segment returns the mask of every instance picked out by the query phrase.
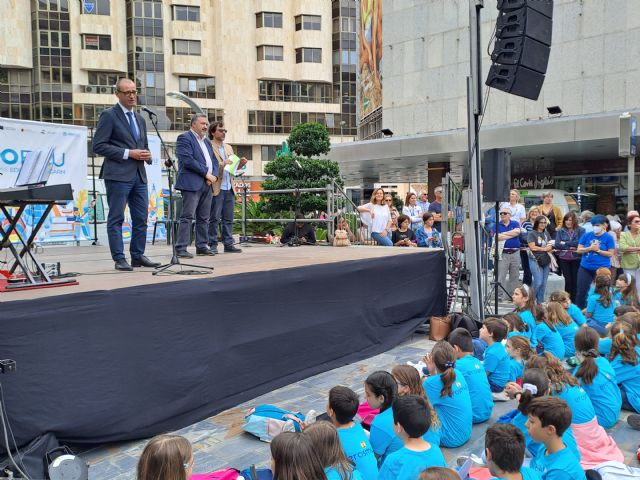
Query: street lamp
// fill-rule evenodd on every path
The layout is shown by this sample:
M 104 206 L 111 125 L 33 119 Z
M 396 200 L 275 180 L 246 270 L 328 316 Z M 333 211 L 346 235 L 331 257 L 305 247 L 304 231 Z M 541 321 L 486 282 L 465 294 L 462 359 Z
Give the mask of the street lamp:
M 196 113 L 200 113 L 204 114 L 204 111 L 197 103 L 187 96 L 180 92 L 176 92 L 172 91 L 167 93 L 166 96 L 175 99 L 180 100 L 188 104 L 192 109 Z
M 340 122 L 340 126 L 341 138 L 343 135 L 343 128 L 346 124 L 347 122 L 345 120 L 341 120 Z

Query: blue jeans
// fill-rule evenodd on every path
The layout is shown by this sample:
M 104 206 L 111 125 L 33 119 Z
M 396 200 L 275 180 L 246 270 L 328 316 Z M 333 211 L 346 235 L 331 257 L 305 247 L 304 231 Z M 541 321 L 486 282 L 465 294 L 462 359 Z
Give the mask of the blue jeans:
M 588 270 L 580 266 L 577 276 L 576 297 L 575 303 L 580 309 L 584 309 L 586 307 L 587 299 L 587 295 L 592 282 L 593 282 L 595 275 L 595 271 Z
M 234 207 L 235 198 L 233 190 L 221 190 L 218 196 L 213 196 L 212 198 L 209 221 L 208 236 L 209 245 L 213 248 L 217 248 L 218 240 L 218 229 L 221 225 L 221 232 L 222 242 L 225 248 L 231 248 L 233 245 L 233 229 Z
M 132 259 L 138 259 L 144 255 L 147 232 L 148 204 L 148 195 L 147 184 L 143 182 L 138 171 L 134 180 L 126 181 L 105 180 L 105 184 L 109 209 L 107 221 L 107 227 L 108 241 L 113 261 L 125 260 L 122 232 L 125 208 L 128 203 L 132 222 L 132 232 L 130 244 L 130 252 Z
M 482 339 L 478 338 L 474 338 L 472 339 L 473 347 L 473 356 L 482 361 L 483 359 L 484 353 L 486 349 L 488 346 L 486 342 Z
M 393 244 L 389 234 L 391 232 L 387 231 L 387 236 L 382 236 L 380 233 L 376 232 L 372 232 L 371 237 L 375 240 L 378 245 L 383 246 L 393 246 Z
M 179 225 L 176 244 L 176 251 L 184 251 L 190 243 L 191 238 L 191 226 L 195 215 L 196 224 L 195 231 L 196 248 L 199 250 L 207 249 L 208 245 L 208 232 L 210 209 L 212 195 L 211 188 L 204 180 L 200 191 L 182 191 L 182 200 L 183 198 L 182 210 L 179 221 Z
M 532 286 L 534 290 L 536 295 L 536 299 L 537 303 L 544 303 L 544 296 L 546 288 L 547 281 L 550 270 L 550 264 L 543 267 L 539 265 L 535 259 L 529 258 L 529 264 L 531 272 L 533 285 Z
M 588 326 L 592 328 L 597 331 L 600 335 L 601 337 L 605 337 L 608 333 L 607 330 L 604 325 L 603 325 L 599 322 L 591 318 L 588 318 L 586 324 Z

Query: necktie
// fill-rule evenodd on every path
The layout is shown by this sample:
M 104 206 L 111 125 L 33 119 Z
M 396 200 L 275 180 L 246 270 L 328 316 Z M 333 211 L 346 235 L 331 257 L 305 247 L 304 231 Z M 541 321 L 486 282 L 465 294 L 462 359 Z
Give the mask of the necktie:
M 130 129 L 134 139 L 135 139 L 136 143 L 139 141 L 139 137 L 135 124 L 135 119 L 132 112 L 126 112 L 127 117 L 128 117 Z

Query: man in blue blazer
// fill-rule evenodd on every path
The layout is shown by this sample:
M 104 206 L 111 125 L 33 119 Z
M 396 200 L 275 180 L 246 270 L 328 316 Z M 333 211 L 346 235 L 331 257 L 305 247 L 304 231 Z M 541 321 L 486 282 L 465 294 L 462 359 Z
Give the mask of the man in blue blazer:
M 132 267 L 155 267 L 160 265 L 144 256 L 147 231 L 148 203 L 147 181 L 144 162 L 151 163 L 151 154 L 148 147 L 146 126 L 143 117 L 134 111 L 137 101 L 137 92 L 135 82 L 122 77 L 116 84 L 115 96 L 119 99 L 117 104 L 101 113 L 93 139 L 93 151 L 105 158 L 99 175 L 105 182 L 109 211 L 107 223 L 108 240 L 116 270 L 131 271 Z M 127 263 L 124 253 L 122 230 L 125 208 L 128 203 L 132 221 L 132 235 L 130 244 L 131 264 Z
M 176 184 L 176 188 L 181 191 L 183 200 L 176 243 L 176 253 L 178 257 L 189 258 L 194 256 L 186 250 L 190 240 L 191 225 L 195 214 L 196 222 L 195 234 L 196 255 L 216 255 L 216 251 L 208 247 L 208 228 L 212 197 L 212 184 L 218 179 L 218 165 L 210 142 L 207 135 L 209 123 L 206 114 L 194 114 L 191 119 L 191 129 L 178 137 L 176 144 L 176 153 L 179 163 L 179 169 Z

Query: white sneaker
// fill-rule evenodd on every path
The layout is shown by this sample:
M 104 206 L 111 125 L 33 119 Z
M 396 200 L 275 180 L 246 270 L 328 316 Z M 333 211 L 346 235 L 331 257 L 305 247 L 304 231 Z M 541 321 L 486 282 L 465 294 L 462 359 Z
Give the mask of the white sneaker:
M 492 392 L 492 397 L 494 401 L 503 402 L 505 402 L 511 400 L 506 393 L 507 392 L 501 391 L 503 392 Z
M 308 425 L 315 423 L 317 417 L 317 413 L 316 411 L 312 409 L 306 414 L 305 419 L 305 424 Z

